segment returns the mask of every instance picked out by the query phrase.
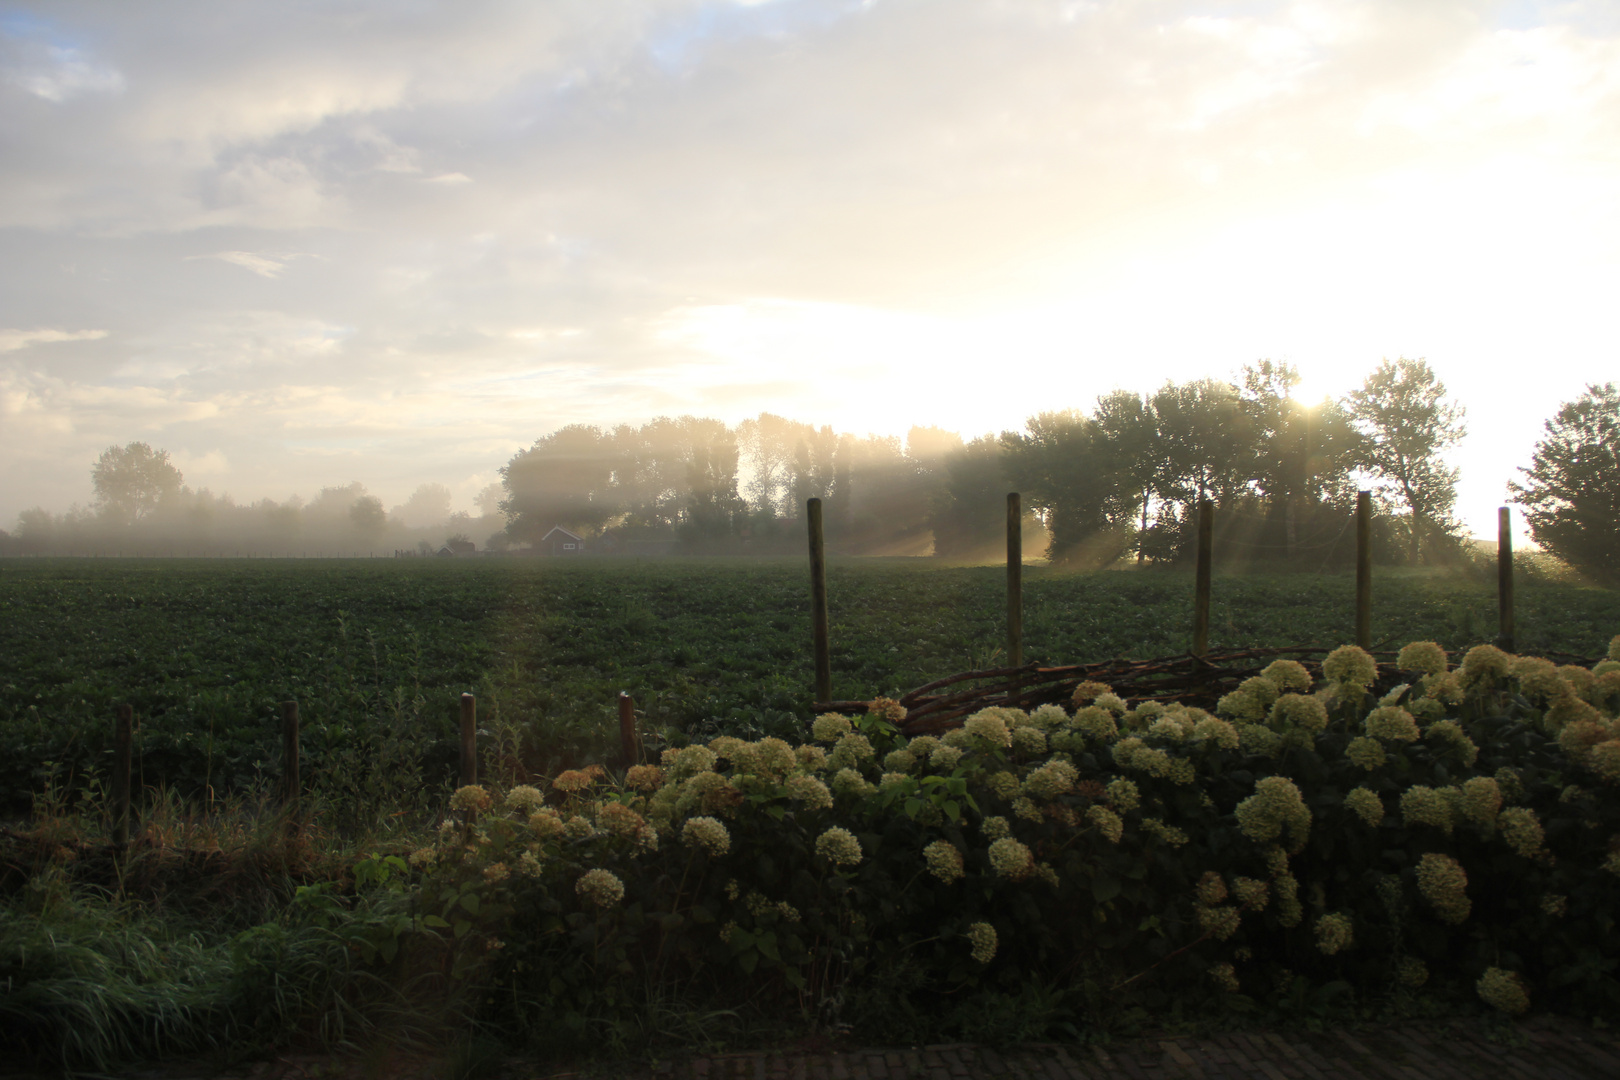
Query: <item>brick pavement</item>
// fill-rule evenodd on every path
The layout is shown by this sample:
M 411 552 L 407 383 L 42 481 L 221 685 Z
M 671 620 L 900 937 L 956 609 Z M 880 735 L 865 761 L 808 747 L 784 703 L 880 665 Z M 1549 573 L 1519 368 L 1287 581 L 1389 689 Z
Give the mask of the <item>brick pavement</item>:
M 1099 1044 L 1035 1044 L 999 1048 L 970 1044 L 877 1048 L 790 1048 L 633 1062 L 594 1062 L 566 1071 L 532 1061 L 505 1059 L 490 1075 L 493 1080 L 916 1080 L 1470 1080 L 1620 1080 L 1620 1032 L 1555 1017 L 1539 1017 L 1508 1026 L 1487 1027 L 1475 1019 L 1375 1025 L 1311 1032 L 1244 1031 L 1205 1035 L 1154 1035 Z M 385 1052 L 359 1057 L 290 1053 L 223 1071 L 199 1059 L 119 1072 L 129 1080 L 443 1080 L 450 1073 L 442 1056 Z M 0 1062 L 0 1075 L 17 1075 Z
M 1558 1018 L 1538 1018 L 1506 1028 L 1488 1029 L 1476 1021 L 1397 1024 L 1317 1032 L 1250 1032 L 1209 1035 L 1154 1036 L 1101 1044 L 1036 1044 L 997 1049 L 968 1044 L 813 1052 L 782 1050 L 688 1057 L 646 1064 L 598 1065 L 571 1072 L 551 1072 L 517 1065 L 509 1075 L 517 1080 L 587 1080 L 594 1077 L 624 1077 L 628 1080 L 1364 1080 L 1620 1080 L 1620 1033 Z

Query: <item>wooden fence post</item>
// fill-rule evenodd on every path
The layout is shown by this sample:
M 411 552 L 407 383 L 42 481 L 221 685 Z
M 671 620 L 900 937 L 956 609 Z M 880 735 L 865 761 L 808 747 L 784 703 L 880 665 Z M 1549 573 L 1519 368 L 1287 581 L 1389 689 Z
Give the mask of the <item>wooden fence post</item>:
M 1364 649 L 1371 649 L 1371 526 L 1372 516 L 1370 491 L 1358 491 L 1356 515 L 1356 533 L 1355 644 Z
M 291 821 L 295 821 L 299 811 L 301 790 L 300 735 L 300 717 L 297 700 L 282 703 L 283 723 L 283 765 L 281 785 L 281 802 Z
M 475 697 L 470 693 L 463 693 L 460 698 L 460 783 L 463 787 L 477 784 L 476 717 Z
M 819 498 L 810 498 L 807 505 L 812 596 L 812 615 L 815 657 L 815 702 L 831 701 L 830 647 L 826 587 L 825 548 L 823 532 L 822 503 Z
M 633 699 L 628 691 L 621 691 L 618 698 L 621 753 L 626 765 L 634 764 L 640 757 L 640 745 L 637 733 Z
M 116 709 L 114 758 L 111 786 L 113 843 L 121 850 L 128 842 L 130 819 L 130 794 L 133 710 L 130 704 L 120 704 Z
M 1007 571 L 1007 666 L 1015 668 L 1022 666 L 1022 583 L 1021 500 L 1019 492 L 1007 493 L 1006 518 Z M 1010 697 L 1011 705 L 1018 706 L 1021 695 L 1016 675 Z
M 1192 655 L 1202 657 L 1207 653 L 1208 647 L 1212 561 L 1212 545 L 1214 506 L 1210 500 L 1202 499 L 1199 505 L 1196 564 L 1194 621 Z
M 1514 594 L 1513 559 L 1510 509 L 1504 506 L 1498 509 L 1498 523 L 1499 647 L 1510 654 L 1515 651 Z

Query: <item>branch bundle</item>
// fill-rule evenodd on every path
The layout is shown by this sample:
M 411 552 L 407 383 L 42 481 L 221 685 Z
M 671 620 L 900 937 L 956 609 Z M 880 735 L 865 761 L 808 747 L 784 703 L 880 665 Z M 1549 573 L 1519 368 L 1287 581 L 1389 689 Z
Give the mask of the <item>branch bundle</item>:
M 1321 661 L 1331 649 L 1316 646 L 1299 645 L 1210 652 L 1202 657 L 1185 654 L 1150 660 L 1116 659 L 1087 664 L 1045 667 L 1033 662 L 1017 668 L 997 668 L 965 672 L 931 682 L 903 694 L 898 702 L 907 709 L 907 718 L 899 724 L 905 736 L 933 734 L 959 725 L 964 718 L 990 706 L 1011 706 L 1027 709 L 1050 703 L 1069 703 L 1076 687 L 1085 681 L 1104 683 L 1130 704 L 1151 701 L 1167 704 L 1174 702 L 1211 709 L 1221 696 L 1234 690 L 1246 679 L 1258 675 L 1275 659 L 1299 660 L 1318 680 L 1321 676 Z M 1378 671 L 1377 693 L 1412 679 L 1395 667 L 1396 652 L 1373 652 Z M 868 701 L 832 701 L 815 704 L 815 710 L 855 713 L 867 711 Z M 1588 665 L 1593 661 L 1559 655 L 1551 659 Z

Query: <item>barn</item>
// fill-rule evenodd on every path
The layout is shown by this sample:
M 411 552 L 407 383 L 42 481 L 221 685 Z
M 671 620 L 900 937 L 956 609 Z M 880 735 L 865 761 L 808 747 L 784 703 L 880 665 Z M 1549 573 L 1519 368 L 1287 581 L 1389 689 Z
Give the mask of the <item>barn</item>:
M 585 543 L 584 539 L 561 526 L 556 526 L 541 539 L 538 547 L 542 553 L 549 556 L 576 556 L 584 553 Z

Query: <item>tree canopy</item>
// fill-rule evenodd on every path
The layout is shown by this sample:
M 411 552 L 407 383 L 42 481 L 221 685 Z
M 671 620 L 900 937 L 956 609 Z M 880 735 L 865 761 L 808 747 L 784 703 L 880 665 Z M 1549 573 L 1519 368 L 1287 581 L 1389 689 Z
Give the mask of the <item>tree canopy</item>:
M 1100 396 L 1091 409 L 1054 409 L 1030 416 L 1021 429 L 971 439 L 934 427 L 912 427 L 905 437 L 854 434 L 766 413 L 733 425 L 703 416 L 658 417 L 638 425 L 568 424 L 518 451 L 474 500 L 484 517 L 450 513 L 452 492 L 441 483 L 423 483 L 390 513 L 358 482 L 322 489 L 310 502 L 261 500 L 249 508 L 185 487 L 166 453 L 139 442 L 107 449 L 94 468 L 98 513 L 24 513 L 15 541 L 27 549 L 212 545 L 293 551 L 372 548 L 382 543 L 429 549 L 440 540 L 415 534 L 432 530 L 499 529 L 483 542 L 492 546 L 533 545 L 558 525 L 585 537 L 593 550 L 670 550 L 772 554 L 802 553 L 804 501 L 822 499 L 828 546 L 839 553 L 983 558 L 1001 552 L 1006 493 L 1023 493 L 1027 536 L 1057 562 L 1100 567 L 1131 553 L 1139 563 L 1173 563 L 1192 556 L 1200 501 L 1217 506 L 1216 537 L 1224 561 L 1327 566 L 1353 555 L 1354 491 L 1369 484 L 1381 490 L 1374 534 L 1380 560 L 1404 561 L 1452 547 L 1456 472 L 1442 457 L 1462 436 L 1462 414 L 1425 362 L 1403 358 L 1378 365 L 1361 388 L 1339 400 L 1300 401 L 1298 372 L 1286 362 L 1261 359 L 1230 378 L 1169 382 L 1147 393 L 1119 389 Z M 1539 529 L 1570 552 L 1584 542 L 1566 520 L 1591 521 L 1586 505 L 1606 489 L 1586 475 L 1592 452 L 1571 447 L 1608 436 L 1586 430 L 1613 404 L 1613 388 L 1592 388 L 1586 402 L 1566 407 L 1529 475 L 1527 505 L 1534 501 Z
M 1522 504 L 1532 538 L 1544 549 L 1582 571 L 1608 583 L 1620 583 L 1620 407 L 1620 395 L 1613 384 L 1589 385 L 1580 398 L 1562 405 L 1545 424 L 1545 436 L 1536 444 L 1531 466 L 1522 470 L 1526 482 L 1509 484 L 1510 495 Z
M 133 523 L 147 516 L 164 501 L 180 492 L 183 479 L 181 472 L 173 465 L 167 450 L 155 450 L 146 442 L 132 442 L 121 448 L 113 445 L 104 451 L 92 468 L 92 480 L 97 506 L 103 516 L 117 522 Z
M 1462 439 L 1464 410 L 1460 404 L 1444 401 L 1446 389 L 1425 361 L 1402 358 L 1395 361 L 1384 360 L 1360 388 L 1349 395 L 1349 415 L 1363 436 L 1361 463 L 1369 472 L 1390 482 L 1411 514 L 1410 547 L 1412 563 L 1419 561 L 1421 536 L 1445 529 L 1454 504 L 1458 469 L 1447 466 L 1439 456 Z

